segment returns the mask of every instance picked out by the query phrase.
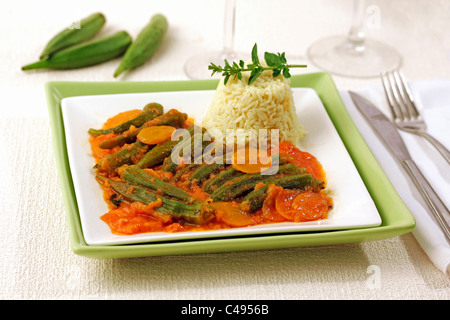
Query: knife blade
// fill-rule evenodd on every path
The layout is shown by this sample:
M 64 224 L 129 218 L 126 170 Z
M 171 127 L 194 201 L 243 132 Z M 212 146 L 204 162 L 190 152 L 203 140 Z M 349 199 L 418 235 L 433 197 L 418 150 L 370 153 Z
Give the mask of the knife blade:
M 374 128 L 376 132 L 382 139 L 386 145 L 397 158 L 401 161 L 412 159 L 397 129 L 391 121 L 377 108 L 368 100 L 355 92 L 349 91 L 349 93 L 355 105 L 368 121 Z
M 441 227 L 446 237 L 450 242 L 450 212 L 444 203 L 435 192 L 431 185 L 423 175 L 411 157 L 405 144 L 395 125 L 371 102 L 355 92 L 349 91 L 349 95 L 357 108 L 363 115 L 396 159 L 400 161 L 403 167 L 410 177 L 426 202 L 431 212 Z

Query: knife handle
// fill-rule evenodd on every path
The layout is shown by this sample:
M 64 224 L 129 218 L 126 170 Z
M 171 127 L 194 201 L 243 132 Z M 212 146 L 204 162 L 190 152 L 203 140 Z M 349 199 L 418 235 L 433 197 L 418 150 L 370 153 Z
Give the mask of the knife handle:
M 433 189 L 427 180 L 423 175 L 420 170 L 417 166 L 414 161 L 410 160 L 406 160 L 402 162 L 407 172 L 410 176 L 426 202 L 438 223 L 440 224 L 448 240 L 450 241 L 450 213 L 448 209 Z

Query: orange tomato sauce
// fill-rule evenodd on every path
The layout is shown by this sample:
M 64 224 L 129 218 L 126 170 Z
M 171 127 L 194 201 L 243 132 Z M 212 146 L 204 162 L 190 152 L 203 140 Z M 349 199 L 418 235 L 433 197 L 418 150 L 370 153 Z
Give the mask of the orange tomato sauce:
M 301 168 L 306 168 L 307 172 L 314 176 L 317 179 L 326 182 L 326 178 L 325 173 L 320 163 L 314 156 L 307 152 L 301 150 L 291 143 L 289 142 L 281 142 L 279 145 L 279 153 L 285 155 L 291 156 L 292 160 L 291 162 L 296 164 Z
M 323 190 L 317 193 L 311 191 L 289 190 L 272 185 L 268 189 L 262 208 L 251 214 L 241 211 L 239 207 L 239 200 L 227 202 L 208 202 L 209 195 L 199 185 L 186 183 L 182 180 L 172 183 L 197 199 L 209 203 L 215 208 L 214 219 L 203 225 L 192 225 L 172 219 L 169 215 L 160 213 L 157 210 L 161 203 L 157 201 L 148 205 L 136 202 L 131 203 L 125 200 L 120 201 L 120 205 L 114 204 L 114 191 L 106 185 L 102 185 L 104 192 L 104 199 L 108 206 L 109 211 L 101 216 L 101 220 L 107 223 L 113 233 L 120 235 L 129 235 L 150 232 L 173 232 L 213 230 L 252 226 L 260 224 L 288 222 L 299 222 L 326 219 L 330 210 L 333 206 L 332 199 L 325 194 Z M 321 165 L 314 156 L 299 149 L 289 142 L 282 142 L 279 146 L 279 153 L 290 156 L 291 162 L 305 169 L 317 179 L 325 181 L 325 174 Z M 116 147 L 112 149 L 100 149 L 99 144 L 103 141 L 113 138 L 115 134 L 112 133 L 90 138 L 92 153 L 97 162 L 104 156 L 117 152 L 122 147 Z M 173 174 L 161 171 L 161 165 L 147 170 L 146 171 L 155 176 L 169 181 Z M 117 175 L 108 178 L 118 179 Z

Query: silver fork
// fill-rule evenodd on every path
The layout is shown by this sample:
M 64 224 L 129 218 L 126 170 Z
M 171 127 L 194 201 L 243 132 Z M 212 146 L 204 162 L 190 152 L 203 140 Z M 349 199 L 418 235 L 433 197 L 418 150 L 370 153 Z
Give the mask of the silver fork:
M 393 119 L 397 127 L 401 130 L 421 136 L 431 143 L 440 153 L 450 165 L 450 152 L 443 144 L 426 132 L 426 125 L 416 107 L 415 101 L 410 89 L 401 71 L 393 70 L 395 71 L 385 72 L 381 74 L 381 78 Z

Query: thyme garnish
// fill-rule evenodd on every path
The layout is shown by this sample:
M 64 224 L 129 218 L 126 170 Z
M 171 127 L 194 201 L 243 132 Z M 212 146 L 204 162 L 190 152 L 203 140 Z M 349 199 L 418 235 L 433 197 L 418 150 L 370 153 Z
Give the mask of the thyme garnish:
M 227 84 L 230 77 L 238 78 L 240 81 L 242 78 L 242 72 L 251 71 L 248 81 L 248 85 L 252 84 L 265 70 L 273 70 L 273 77 L 276 77 L 281 74 L 286 78 L 292 77 L 288 69 L 296 67 L 308 67 L 305 65 L 288 65 L 284 52 L 275 54 L 273 53 L 265 52 L 264 57 L 268 67 L 262 66 L 259 60 L 257 52 L 257 44 L 255 43 L 252 50 L 251 57 L 252 63 L 246 66 L 244 61 L 240 59 L 239 63 L 235 62 L 229 63 L 226 58 L 224 61 L 224 67 L 215 64 L 211 62 L 207 69 L 212 71 L 211 77 L 216 73 L 221 73 L 224 78 L 224 84 Z

